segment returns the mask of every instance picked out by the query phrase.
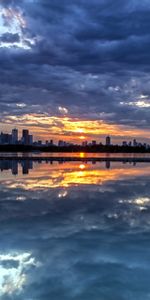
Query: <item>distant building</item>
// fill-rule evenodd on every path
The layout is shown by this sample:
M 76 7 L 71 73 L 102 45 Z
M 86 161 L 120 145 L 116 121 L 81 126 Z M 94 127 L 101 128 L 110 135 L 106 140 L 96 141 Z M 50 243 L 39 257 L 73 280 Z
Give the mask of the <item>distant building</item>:
M 135 138 L 133 141 L 133 146 L 136 147 L 137 147 L 138 144 Z
M 51 138 L 50 142 L 50 146 L 53 146 L 53 140 Z
M 96 146 L 96 141 L 94 139 L 92 142 L 92 146 Z
M 29 145 L 33 145 L 33 135 L 29 135 Z
M 61 147 L 65 146 L 64 145 L 64 141 L 63 140 L 59 140 L 58 142 L 58 146 Z
M 17 129 L 13 129 L 12 132 L 12 144 L 17 144 L 18 142 L 18 130 Z
M 23 129 L 22 134 L 22 143 L 25 145 L 29 145 L 29 130 L 25 129 Z
M 127 142 L 128 141 L 123 141 L 122 143 L 122 147 L 123 145 L 124 147 L 128 145 Z
M 46 146 L 53 146 L 53 140 L 48 141 L 47 139 L 45 142 Z
M 37 144 L 38 146 L 42 146 L 42 141 L 40 140 L 38 140 Z
M 87 141 L 83 141 L 82 144 L 83 147 L 85 147 L 89 144 L 88 143 Z
M 0 139 L 0 143 L 3 144 L 12 144 L 12 135 L 10 134 L 5 133 L 1 132 Z
M 110 136 L 107 136 L 106 139 L 106 146 L 110 146 L 111 144 L 111 140 Z

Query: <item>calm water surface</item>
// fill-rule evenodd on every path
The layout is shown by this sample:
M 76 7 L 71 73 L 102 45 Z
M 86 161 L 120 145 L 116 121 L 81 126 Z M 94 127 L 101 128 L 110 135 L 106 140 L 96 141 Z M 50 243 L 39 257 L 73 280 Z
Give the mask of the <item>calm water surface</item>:
M 23 161 L 19 162 L 6 160 L 0 163 L 0 300 L 68 300 L 72 299 L 79 300 L 150 300 L 150 163 L 141 163 L 133 164 L 117 162 L 113 163 L 105 162 L 88 163 L 80 162 L 43 162 Z

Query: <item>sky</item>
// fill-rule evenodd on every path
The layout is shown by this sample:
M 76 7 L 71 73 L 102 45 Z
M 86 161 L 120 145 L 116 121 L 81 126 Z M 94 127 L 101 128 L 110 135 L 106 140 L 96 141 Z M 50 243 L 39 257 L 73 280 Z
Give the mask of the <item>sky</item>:
M 119 142 L 135 138 L 141 141 L 150 142 L 150 65 L 150 2 L 146 0 L 91 0 L 13 0 L 0 0 L 0 130 L 8 132 L 15 127 L 21 129 L 28 128 L 35 137 L 42 140 L 49 139 L 57 140 L 61 139 L 79 142 L 92 139 L 103 142 L 106 135 L 111 135 L 114 142 Z

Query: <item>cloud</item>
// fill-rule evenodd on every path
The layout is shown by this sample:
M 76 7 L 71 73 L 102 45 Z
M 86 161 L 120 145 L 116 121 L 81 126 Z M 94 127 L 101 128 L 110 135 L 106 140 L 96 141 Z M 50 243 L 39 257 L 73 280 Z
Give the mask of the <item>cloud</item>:
M 6 34 L 3 34 L 0 38 L 0 42 L 5 43 L 14 43 L 19 42 L 20 39 L 18 34 L 4 33 Z
M 123 5 L 121 0 L 115 1 L 110 0 L 104 1 L 93 0 L 95 2 L 77 0 L 75 4 L 67 0 L 51 2 L 47 1 L 28 1 L 4 1 L 0 4 L 6 11 L 13 12 L 13 16 L 18 24 L 19 36 L 17 31 L 10 34 L 9 31 L 3 35 L 3 39 L 21 38 L 21 43 L 16 47 L 2 47 L 0 53 L 0 60 L 1 66 L 0 75 L 2 86 L 0 98 L 1 112 L 9 115 L 14 114 L 10 106 L 5 107 L 4 103 L 25 103 L 27 107 L 15 109 L 15 114 L 20 115 L 27 113 L 44 113 L 48 110 L 52 115 L 57 117 L 60 113 L 58 106 L 67 109 L 73 118 L 80 118 L 90 120 L 101 120 L 116 125 L 126 125 L 149 129 L 150 124 L 149 117 L 149 106 L 128 105 L 122 106 L 119 102 L 130 103 L 135 103 L 141 94 L 150 96 L 149 79 L 149 64 L 150 58 L 149 49 L 150 37 L 149 30 L 150 22 L 149 18 L 150 6 L 148 1 L 126 1 Z

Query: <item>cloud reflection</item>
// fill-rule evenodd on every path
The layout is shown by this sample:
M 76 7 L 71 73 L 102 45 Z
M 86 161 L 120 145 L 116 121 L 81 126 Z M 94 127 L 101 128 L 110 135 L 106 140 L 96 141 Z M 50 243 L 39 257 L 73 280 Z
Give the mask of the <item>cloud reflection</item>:
M 0 296 L 7 295 L 12 295 L 15 293 L 20 294 L 20 293 L 27 282 L 27 270 L 32 267 L 34 266 L 38 266 L 38 265 L 35 261 L 35 260 L 30 253 L 9 253 L 7 254 L 0 254 Z
M 122 292 L 127 300 L 130 293 L 130 299 L 148 299 L 150 291 L 149 287 L 150 233 L 150 190 L 149 181 L 150 169 L 149 165 L 142 164 L 135 166 L 127 164 L 113 163 L 110 169 L 106 169 L 104 164 L 85 164 L 85 169 L 81 170 L 78 163 L 68 163 L 56 165 L 43 164 L 36 164 L 29 174 L 13 176 L 7 171 L 7 176 L 4 176 L 5 172 L 1 173 L 2 178 L 0 182 L 1 193 L 0 206 L 0 238 L 1 242 L 0 251 L 0 295 L 2 300 L 14 300 L 27 299 L 46 300 L 50 297 L 54 300 L 86 299 L 109 298 L 115 294 L 117 299 L 121 299 Z

